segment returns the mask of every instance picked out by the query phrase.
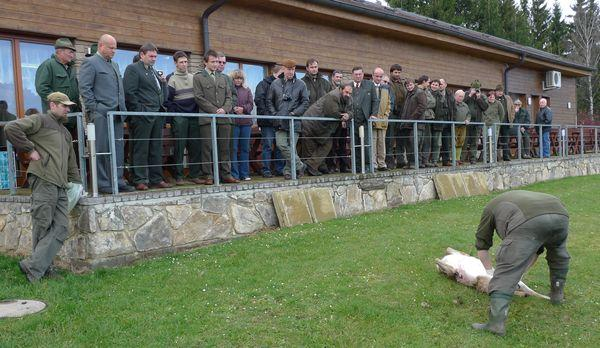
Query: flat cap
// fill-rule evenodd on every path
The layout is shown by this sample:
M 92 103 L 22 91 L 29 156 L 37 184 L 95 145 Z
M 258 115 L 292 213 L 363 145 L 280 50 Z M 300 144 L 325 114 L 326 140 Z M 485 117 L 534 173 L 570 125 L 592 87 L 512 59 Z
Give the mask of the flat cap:
M 495 91 L 504 91 L 504 88 L 502 84 L 498 84 L 495 89 Z
M 47 96 L 47 101 L 50 102 L 58 103 L 69 106 L 74 105 L 76 105 L 76 103 L 72 102 L 66 94 L 59 92 L 53 92 Z

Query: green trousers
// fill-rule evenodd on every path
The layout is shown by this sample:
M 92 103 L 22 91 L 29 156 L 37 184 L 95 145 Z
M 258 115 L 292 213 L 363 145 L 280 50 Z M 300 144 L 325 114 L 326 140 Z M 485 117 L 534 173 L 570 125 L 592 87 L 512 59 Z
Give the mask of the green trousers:
M 570 256 L 566 247 L 569 220 L 567 216 L 555 214 L 544 214 L 529 220 L 509 233 L 503 241 L 496 257 L 496 268 L 489 285 L 489 293 L 496 292 L 507 294 L 513 293 L 532 259 L 536 254 L 546 249 L 546 258 L 550 273 L 550 279 L 556 279 L 565 280 L 568 272 Z
M 32 188 L 32 208 L 31 212 L 32 220 L 32 253 L 30 257 L 21 262 L 28 268 L 35 278 L 41 279 L 51 264 L 54 258 L 62 246 L 68 235 L 68 202 L 66 190 L 30 174 L 29 181 Z
M 188 156 L 189 178 L 200 178 L 200 169 L 201 159 L 200 152 L 202 144 L 200 137 L 200 126 L 197 118 L 183 117 L 174 117 L 173 119 L 171 132 L 173 136 L 175 145 L 174 148 L 174 175 L 175 179 L 183 179 L 184 175 L 183 161 L 185 149 L 187 148 Z

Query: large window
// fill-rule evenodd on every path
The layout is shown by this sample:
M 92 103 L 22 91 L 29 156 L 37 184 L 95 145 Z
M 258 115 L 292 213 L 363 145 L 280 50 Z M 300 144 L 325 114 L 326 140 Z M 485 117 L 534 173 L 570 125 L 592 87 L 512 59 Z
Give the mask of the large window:
M 17 109 L 16 94 L 14 76 L 13 50 L 12 41 L 0 39 L 0 101 L 4 101 L 7 105 L 7 111 L 12 114 L 17 114 Z
M 20 44 L 20 55 L 21 71 L 22 85 L 21 90 L 23 98 L 24 110 L 31 108 L 34 108 L 41 112 L 42 109 L 42 103 L 40 98 L 36 91 L 35 82 L 36 71 L 42 62 L 51 57 L 55 50 L 52 44 L 45 44 L 22 42 Z
M 127 66 L 133 62 L 133 57 L 137 55 L 138 51 L 136 50 L 118 49 L 113 59 L 119 66 L 119 69 L 122 75 L 123 75 Z M 175 70 L 175 66 L 173 60 L 172 55 L 168 54 L 158 54 L 157 60 L 153 68 L 158 71 L 163 71 L 164 75 L 165 76 L 171 73 Z
M 42 62 L 51 57 L 54 52 L 54 48 L 52 42 L 35 42 L 30 40 L 17 38 L 0 38 L 0 101 L 6 101 L 9 113 L 23 116 L 26 109 L 35 108 L 41 112 L 41 100 L 36 91 L 35 84 L 35 76 L 37 69 Z

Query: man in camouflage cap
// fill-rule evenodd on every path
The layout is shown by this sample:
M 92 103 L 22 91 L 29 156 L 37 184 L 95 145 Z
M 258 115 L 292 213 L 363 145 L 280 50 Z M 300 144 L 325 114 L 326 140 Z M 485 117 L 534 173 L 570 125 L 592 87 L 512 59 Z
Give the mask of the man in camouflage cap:
M 49 108 L 48 112 L 34 115 L 9 122 L 5 127 L 5 132 L 8 139 L 18 151 L 28 153 L 31 161 L 28 168 L 28 179 L 32 192 L 31 212 L 32 220 L 32 255 L 18 263 L 21 270 L 30 282 L 34 282 L 42 278 L 50 268 L 51 263 L 69 234 L 68 202 L 66 190 L 68 182 L 82 183 L 78 168 L 70 134 L 63 125 L 67 118 L 67 114 L 75 103 L 70 101 L 67 95 L 60 92 L 55 92 L 48 95 L 47 100 Z
M 71 112 L 77 112 L 81 110 L 79 103 L 79 95 L 77 77 L 74 67 L 76 50 L 71 41 L 67 38 L 58 38 L 55 43 L 55 53 L 48 59 L 43 62 L 38 68 L 36 72 L 35 82 L 36 90 L 42 101 L 42 111 L 47 112 L 49 108 L 47 101 L 48 95 L 54 92 L 61 92 L 68 96 L 71 101 L 75 103 L 71 108 Z M 75 128 L 76 121 L 67 122 L 67 127 L 71 130 Z

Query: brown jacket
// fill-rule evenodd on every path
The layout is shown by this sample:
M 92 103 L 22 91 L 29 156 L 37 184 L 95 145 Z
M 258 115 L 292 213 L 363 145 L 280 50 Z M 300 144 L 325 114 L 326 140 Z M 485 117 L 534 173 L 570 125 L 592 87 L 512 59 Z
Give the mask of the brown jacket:
M 209 74 L 208 71 L 204 69 L 195 74 L 193 80 L 193 90 L 196 103 L 198 104 L 200 113 L 206 113 L 215 114 L 218 109 L 223 108 L 226 113 L 231 113 L 232 107 L 232 91 L 228 82 L 224 75 L 218 72 L 214 72 L 215 76 L 214 80 Z M 217 118 L 217 123 L 222 124 L 231 124 L 231 118 Z M 199 123 L 202 125 L 209 124 L 212 119 L 201 117 Z
M 417 87 L 415 87 L 413 91 L 408 93 L 405 102 L 403 110 L 401 119 L 406 120 L 424 120 L 423 115 L 427 107 L 427 97 L 424 90 Z M 402 123 L 402 128 L 412 128 L 412 124 L 408 123 Z M 419 124 L 419 128 L 423 128 L 425 126 L 423 124 Z

